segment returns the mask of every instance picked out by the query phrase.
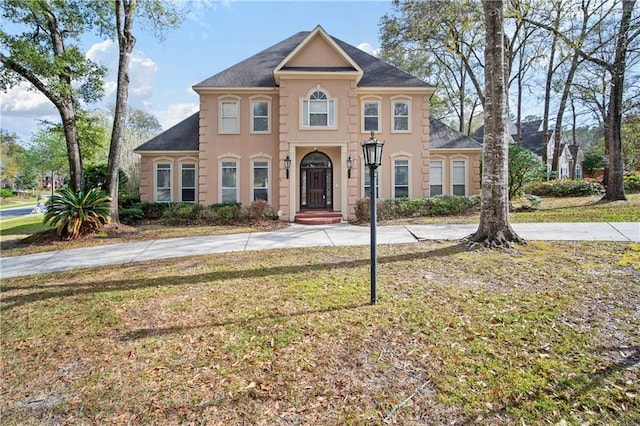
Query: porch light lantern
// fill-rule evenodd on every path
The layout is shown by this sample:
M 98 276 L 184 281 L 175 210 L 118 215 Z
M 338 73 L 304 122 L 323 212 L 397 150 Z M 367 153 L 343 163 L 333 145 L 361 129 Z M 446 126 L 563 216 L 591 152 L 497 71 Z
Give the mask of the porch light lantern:
M 289 179 L 289 172 L 291 164 L 291 160 L 288 154 L 287 156 L 284 160 L 284 164 L 286 171 L 286 179 Z
M 369 139 L 362 144 L 365 165 L 369 167 L 370 198 L 371 202 L 370 213 L 370 224 L 371 274 L 371 299 L 370 304 L 374 306 L 377 302 L 377 265 L 376 242 L 376 226 L 377 222 L 376 207 L 376 170 L 382 163 L 382 152 L 384 143 L 377 140 L 374 136 L 374 131 L 371 131 L 371 135 Z
M 354 165 L 354 159 L 353 159 L 350 154 L 347 160 L 348 177 L 350 180 L 351 176 L 351 171 Z

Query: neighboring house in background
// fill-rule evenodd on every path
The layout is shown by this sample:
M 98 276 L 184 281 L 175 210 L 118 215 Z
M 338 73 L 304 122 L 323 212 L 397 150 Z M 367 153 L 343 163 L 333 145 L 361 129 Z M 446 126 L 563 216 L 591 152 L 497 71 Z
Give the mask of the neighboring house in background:
M 353 219 L 357 200 L 369 194 L 369 172 L 364 168 L 361 144 L 374 132 L 377 139 L 385 141 L 382 166 L 378 168 L 378 196 L 382 198 L 425 197 L 442 194 L 472 195 L 479 193 L 481 145 L 430 117 L 429 100 L 435 88 L 397 68 L 329 35 L 319 26 L 310 32 L 301 32 L 193 86 L 200 97 L 200 111 L 135 149 L 141 156 L 141 200 L 151 202 L 174 202 L 185 201 L 206 204 L 237 202 L 248 204 L 257 199 L 264 199 L 280 212 L 283 220 L 293 221 L 298 213 L 312 211 L 334 211 L 344 220 Z
M 558 167 L 558 178 L 582 179 L 583 175 L 582 165 L 584 157 L 582 148 L 578 145 L 569 144 L 567 137 L 563 133 L 561 136 L 561 148 Z M 533 120 L 522 124 L 521 140 L 522 146 L 538 155 L 540 158 L 544 158 L 543 132 L 542 127 L 542 120 Z M 551 128 L 548 141 L 546 146 L 547 168 L 549 174 L 552 169 L 552 164 L 554 148 L 554 141 L 555 131 Z M 482 126 L 473 133 L 472 137 L 482 144 L 484 133 L 484 126 Z M 512 123 L 510 129 L 512 140 L 516 143 L 518 132 L 517 125 Z

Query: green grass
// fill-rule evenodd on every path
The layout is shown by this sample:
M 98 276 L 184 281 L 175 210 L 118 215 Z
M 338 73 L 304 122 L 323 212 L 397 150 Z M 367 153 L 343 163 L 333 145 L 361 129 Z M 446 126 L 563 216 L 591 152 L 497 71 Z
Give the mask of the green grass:
M 7 279 L 0 290 L 2 321 L 0 348 L 0 413 L 4 424 L 89 423 L 110 424 L 451 424 L 637 424 L 640 420 L 639 378 L 640 280 L 636 244 L 612 243 L 532 242 L 512 252 L 468 251 L 464 245 L 451 242 L 429 242 L 379 247 L 379 304 L 369 306 L 369 247 L 314 248 L 221 254 Z
M 31 214 L 15 217 L 3 218 L 0 222 L 0 237 L 2 241 L 13 240 L 23 238 L 45 229 L 51 228 L 43 225 L 43 214 Z

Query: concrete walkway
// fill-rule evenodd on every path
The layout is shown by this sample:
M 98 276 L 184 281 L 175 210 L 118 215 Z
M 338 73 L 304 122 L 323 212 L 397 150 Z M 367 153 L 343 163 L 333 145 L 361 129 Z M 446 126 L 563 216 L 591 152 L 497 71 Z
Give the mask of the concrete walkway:
M 5 278 L 73 269 L 115 265 L 158 259 L 226 252 L 303 247 L 368 245 L 370 241 L 370 228 L 366 226 L 343 224 L 309 226 L 293 224 L 287 228 L 278 231 L 190 237 L 116 244 L 11 257 L 0 258 L 0 277 Z M 512 224 L 515 231 L 525 240 L 608 241 L 640 242 L 640 222 L 624 223 L 554 223 Z M 459 240 L 476 231 L 477 224 L 459 225 L 411 225 L 377 226 L 377 244 L 407 243 L 425 240 Z

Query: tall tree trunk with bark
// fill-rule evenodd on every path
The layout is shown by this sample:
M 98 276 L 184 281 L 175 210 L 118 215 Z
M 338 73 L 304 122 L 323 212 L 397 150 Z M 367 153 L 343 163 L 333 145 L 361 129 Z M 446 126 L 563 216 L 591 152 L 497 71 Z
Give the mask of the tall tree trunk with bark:
M 632 35 L 628 34 L 636 0 L 624 0 L 622 14 L 616 43 L 615 58 L 610 70 L 611 78 L 609 107 L 607 113 L 607 119 L 604 124 L 605 130 L 605 143 L 607 150 L 605 169 L 605 192 L 604 199 L 611 201 L 620 200 L 626 200 L 623 177 L 624 168 L 622 154 L 622 138 L 621 134 L 624 81 L 627 51 L 629 43 L 640 34 L 640 30 L 636 30 Z
M 129 76 L 129 67 L 131 55 L 136 40 L 132 32 L 136 4 L 136 0 L 114 0 L 117 36 L 119 48 L 119 56 L 116 99 L 108 162 L 108 189 L 111 200 L 111 223 L 119 223 L 118 208 L 118 177 L 121 140 L 124 130 L 127 112 Z
M 506 90 L 503 18 L 503 0 L 482 0 L 486 27 L 485 68 L 485 127 L 483 157 L 482 195 L 479 227 L 476 232 L 468 237 L 471 243 L 480 243 L 488 247 L 498 248 L 524 242 L 514 231 L 509 223 L 508 176 L 508 147 L 506 131 L 507 114 L 506 109 Z

